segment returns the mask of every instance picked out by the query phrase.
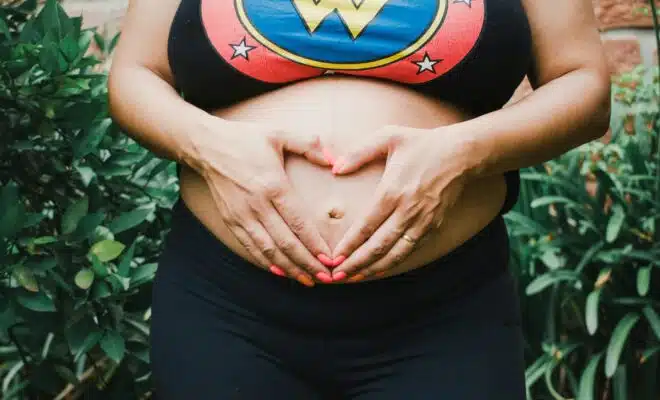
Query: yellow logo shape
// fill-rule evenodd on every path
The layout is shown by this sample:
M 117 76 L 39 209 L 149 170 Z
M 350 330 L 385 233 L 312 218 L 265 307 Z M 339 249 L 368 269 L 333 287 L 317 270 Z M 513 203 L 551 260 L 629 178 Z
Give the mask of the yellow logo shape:
M 326 18 L 331 14 L 335 12 L 339 15 L 344 22 L 354 41 L 366 27 L 377 15 L 389 0 L 292 0 L 308 29 L 312 34 Z

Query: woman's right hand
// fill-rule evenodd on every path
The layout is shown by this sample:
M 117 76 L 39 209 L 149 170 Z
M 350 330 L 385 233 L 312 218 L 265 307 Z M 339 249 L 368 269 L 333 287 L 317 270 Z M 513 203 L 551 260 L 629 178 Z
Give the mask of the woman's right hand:
M 304 208 L 293 191 L 284 169 L 284 152 L 290 152 L 306 157 L 309 161 L 322 166 L 330 166 L 322 152 L 319 137 L 312 134 L 299 134 L 256 123 L 230 121 L 213 116 L 211 132 L 194 136 L 197 157 L 192 164 L 208 185 L 224 222 L 237 239 L 262 267 L 280 276 L 287 275 L 307 286 L 314 286 L 313 278 L 326 283 L 332 282 L 330 270 L 319 260 L 330 255 L 331 251 L 308 216 L 304 215 Z

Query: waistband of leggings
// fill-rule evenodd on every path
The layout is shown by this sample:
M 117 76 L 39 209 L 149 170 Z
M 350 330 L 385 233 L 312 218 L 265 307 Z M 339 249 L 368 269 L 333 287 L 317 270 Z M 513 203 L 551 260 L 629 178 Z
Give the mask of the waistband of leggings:
M 497 217 L 476 235 L 446 255 L 424 266 L 402 274 L 377 280 L 354 284 L 317 285 L 313 288 L 307 288 L 293 280 L 278 277 L 253 265 L 230 249 L 210 232 L 187 207 L 183 201 L 179 200 L 173 210 L 172 227 L 166 243 L 166 257 L 172 261 L 170 267 L 180 264 L 187 274 L 191 273 L 197 278 L 201 278 L 205 285 L 210 284 L 223 292 L 223 298 L 238 302 L 257 313 L 272 316 L 290 324 L 308 324 L 313 320 L 319 320 L 319 312 L 324 314 L 322 325 L 339 329 L 363 324 L 366 317 L 374 326 L 389 321 L 399 313 L 412 318 L 411 312 L 422 312 L 430 306 L 438 305 L 477 289 L 508 271 L 509 243 L 505 224 L 501 216 Z

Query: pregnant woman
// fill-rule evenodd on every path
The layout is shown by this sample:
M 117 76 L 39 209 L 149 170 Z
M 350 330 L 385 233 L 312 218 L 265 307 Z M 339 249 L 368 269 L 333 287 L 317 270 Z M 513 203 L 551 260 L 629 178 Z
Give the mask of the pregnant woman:
M 153 151 L 179 163 L 180 196 L 154 284 L 151 361 L 157 399 L 392 399 L 521 400 L 525 398 L 522 340 L 516 292 L 507 267 L 509 242 L 502 216 L 517 201 L 518 169 L 545 161 L 605 133 L 609 120 L 609 78 L 589 0 L 132 0 L 110 73 L 109 88 L 113 116 L 131 135 Z M 536 91 L 519 102 L 505 106 L 526 74 Z

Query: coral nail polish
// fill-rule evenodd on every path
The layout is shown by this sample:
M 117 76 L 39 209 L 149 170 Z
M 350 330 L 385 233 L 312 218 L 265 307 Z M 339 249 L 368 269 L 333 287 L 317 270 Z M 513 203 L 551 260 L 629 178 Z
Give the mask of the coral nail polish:
M 334 166 L 335 160 L 335 159 L 329 149 L 324 147 L 322 150 L 322 152 L 327 162 Z
M 347 275 L 346 274 L 345 272 L 341 271 L 340 272 L 334 275 L 333 278 L 334 281 L 339 281 L 345 279 Z
M 335 266 L 334 262 L 331 258 L 326 255 L 321 253 L 322 254 L 317 255 L 317 259 L 326 266 L 330 267 Z
M 334 267 L 338 266 L 346 260 L 346 257 L 342 255 L 339 256 L 332 260 L 332 266 Z
M 344 159 L 340 157 L 340 158 L 336 160 L 336 161 L 333 165 L 332 172 L 333 174 L 337 174 L 341 169 L 345 163 L 345 161 Z
M 373 274 L 377 277 L 381 277 L 385 276 L 385 272 L 383 271 Z
M 300 274 L 299 276 L 298 274 L 297 280 L 302 284 L 308 287 L 313 287 L 314 285 L 314 283 L 311 278 L 304 274 Z
M 358 274 L 347 280 L 350 282 L 356 282 L 360 281 L 365 278 L 365 276 L 361 274 Z
M 327 273 L 323 272 L 320 272 L 316 274 L 316 277 L 321 281 L 325 283 L 332 283 L 333 281 L 332 277 Z
M 286 277 L 286 273 L 280 268 L 275 265 L 271 265 L 269 269 L 272 273 L 281 277 Z

